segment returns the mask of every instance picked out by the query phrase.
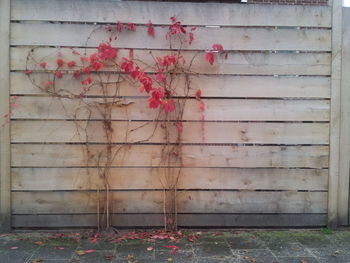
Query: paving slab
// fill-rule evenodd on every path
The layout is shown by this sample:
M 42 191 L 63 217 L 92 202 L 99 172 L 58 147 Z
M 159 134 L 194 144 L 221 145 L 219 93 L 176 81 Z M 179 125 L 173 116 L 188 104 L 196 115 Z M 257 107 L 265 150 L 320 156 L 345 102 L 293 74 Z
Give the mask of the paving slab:
M 240 259 L 239 263 L 240 262 L 251 263 L 253 262 L 270 263 L 278 263 L 278 261 L 275 255 L 268 249 L 251 249 L 247 250 L 241 250 L 235 251 L 233 252 L 238 254 Z
M 115 236 L 100 237 L 95 241 L 91 237 L 94 232 L 63 233 L 65 234 L 40 232 L 0 234 L 0 263 L 30 263 L 49 262 L 72 263 L 76 262 L 89 263 L 111 262 L 116 263 L 159 263 L 163 262 L 196 263 L 286 263 L 350 263 L 350 230 L 334 231 L 326 230 L 276 230 L 236 231 L 232 230 L 226 231 L 198 231 L 199 239 L 189 242 L 184 235 L 182 238 L 155 240 L 149 238 L 141 239 L 135 239 L 119 242 L 116 233 Z M 175 246 L 176 252 L 172 251 Z

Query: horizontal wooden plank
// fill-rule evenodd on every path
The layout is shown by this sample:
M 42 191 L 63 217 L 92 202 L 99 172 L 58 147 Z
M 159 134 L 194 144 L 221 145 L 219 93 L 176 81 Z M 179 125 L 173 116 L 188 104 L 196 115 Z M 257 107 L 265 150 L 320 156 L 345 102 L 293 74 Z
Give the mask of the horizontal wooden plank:
M 259 167 L 291 167 L 326 168 L 328 165 L 328 146 L 213 146 L 187 145 L 181 147 L 182 153 L 182 167 L 248 167 L 252 168 Z M 103 165 L 105 162 L 104 154 L 106 150 L 106 146 L 100 145 L 89 145 L 89 160 L 86 159 L 86 150 L 84 145 L 72 145 L 28 144 L 12 144 L 12 166 L 21 167 L 74 167 Z M 162 152 L 163 146 L 159 145 L 143 145 L 123 146 L 117 145 L 112 148 L 112 154 L 118 152 L 117 158 L 112 161 L 112 166 L 152 166 L 150 167 L 165 166 L 164 163 Z M 178 166 L 177 160 L 171 160 L 166 165 L 173 165 Z
M 140 189 L 162 189 L 164 184 L 164 175 L 168 173 L 177 175 L 180 172 L 178 184 L 178 189 L 237 189 L 252 190 L 256 189 L 271 190 L 327 190 L 328 184 L 328 169 L 247 169 L 225 168 L 114 168 L 110 168 L 109 185 L 110 189 L 115 190 Z M 90 190 L 103 189 L 103 181 L 99 175 L 97 168 L 12 168 L 12 190 L 21 191 L 52 190 Z
M 330 75 L 330 70 L 331 54 L 327 53 L 277 53 L 263 52 L 259 53 L 255 52 L 230 52 L 226 55 L 215 55 L 216 63 L 210 65 L 205 59 L 205 53 L 200 54 L 194 51 L 183 51 L 181 54 L 187 62 L 182 66 L 192 73 L 209 74 L 246 74 L 250 75 L 254 74 L 259 75 Z M 57 65 L 56 63 L 58 51 L 61 57 L 65 62 L 74 61 L 78 64 L 74 69 L 78 69 L 82 66 L 79 55 L 72 54 L 72 49 L 66 48 L 59 49 L 44 47 L 33 49 L 29 47 L 13 47 L 11 50 L 11 70 L 42 70 L 38 64 L 38 60 L 47 62 L 46 70 L 56 70 Z M 154 57 L 161 57 L 172 54 L 166 51 L 148 50 L 134 50 L 134 62 L 144 69 L 149 72 L 155 72 L 159 69 L 155 66 Z M 85 54 L 88 56 L 97 51 L 93 48 L 87 49 L 78 48 L 74 50 L 83 56 Z M 129 50 L 121 49 L 117 54 L 121 62 L 123 57 L 129 57 Z M 102 71 L 116 71 L 115 66 L 106 64 Z M 65 64 L 62 68 L 64 70 L 73 70 Z M 28 54 L 32 57 L 27 61 Z M 193 61 L 190 66 L 189 61 Z M 149 66 L 154 64 L 154 67 Z
M 330 77 L 295 77 L 281 76 L 277 77 L 269 76 L 232 76 L 228 75 L 214 76 L 200 75 L 202 76 L 190 76 L 191 88 L 188 95 L 194 97 L 197 90 L 201 89 L 202 93 L 202 97 L 241 97 L 245 98 L 249 97 L 260 98 L 330 98 Z M 47 92 L 33 85 L 26 75 L 20 72 L 11 72 L 11 93 L 18 95 L 24 94 L 27 95 L 38 95 L 47 94 Z M 72 75 L 67 74 L 60 80 L 55 82 L 55 87 L 59 90 L 68 90 L 74 94 L 80 94 L 82 89 L 80 81 L 72 81 Z M 120 96 L 138 96 L 142 95 L 139 91 L 139 89 L 127 84 L 128 82 L 118 86 Z M 35 83 L 41 85 L 47 81 L 48 77 L 47 73 L 32 73 L 30 77 Z M 184 77 L 180 77 L 175 80 L 174 87 L 177 94 L 181 96 L 185 95 L 183 87 Z M 92 96 L 104 96 L 102 91 L 98 86 L 94 86 L 85 94 Z M 113 96 L 116 88 L 113 85 L 107 84 L 107 95 Z M 102 74 L 98 76 L 106 80 L 114 80 L 114 75 L 106 74 Z M 214 87 L 220 87 L 218 90 Z
M 169 18 L 175 14 L 184 24 L 191 25 L 213 25 L 236 26 L 286 26 L 331 27 L 331 11 L 330 7 L 324 6 L 278 6 L 253 5 L 245 5 L 217 3 L 185 3 L 141 1 L 121 1 L 99 0 L 98 2 L 81 0 L 77 1 L 61 0 L 34 0 L 30 1 L 26 0 L 16 0 L 11 3 L 11 20 L 33 20 L 58 21 L 92 22 L 115 23 L 117 19 L 123 22 L 146 23 L 150 20 L 156 24 L 169 24 Z
M 257 99 L 204 99 L 205 107 L 205 120 L 224 121 L 329 121 L 329 100 L 279 100 Z M 60 99 L 49 97 L 19 97 L 17 101 L 18 106 L 13 109 L 12 119 L 85 119 L 89 117 L 93 119 L 103 119 L 99 111 L 104 103 L 110 103 L 116 99 L 96 99 L 92 98 L 76 99 Z M 150 109 L 147 99 L 134 98 L 132 99 L 123 99 L 111 109 L 111 120 L 155 120 L 159 110 Z M 188 99 L 185 104 L 183 116 L 183 120 L 202 120 L 199 107 L 199 102 L 193 99 Z
M 178 191 L 177 196 L 178 205 L 176 210 L 180 213 L 326 213 L 327 209 L 327 193 L 323 192 L 298 192 L 294 191 L 276 192 L 232 191 Z M 13 206 L 12 211 L 15 214 L 37 214 L 93 213 L 97 211 L 97 204 L 99 199 L 100 207 L 104 204 L 103 193 L 90 192 L 12 192 L 12 202 Z M 163 205 L 163 191 L 137 191 L 127 192 L 123 192 L 110 192 L 111 213 L 162 213 Z
M 172 44 L 172 49 L 183 48 L 181 49 L 202 50 L 210 49 L 213 44 L 218 43 L 222 44 L 225 50 L 287 50 L 318 51 L 331 51 L 331 31 L 327 29 L 294 29 L 288 28 L 284 29 L 248 28 L 232 28 L 200 27 L 195 32 L 195 39 L 191 45 L 187 43 L 182 43 L 177 39 L 173 39 Z M 50 46 L 86 47 L 94 47 L 109 39 L 110 33 L 103 27 L 88 24 L 32 23 L 11 23 L 11 37 L 10 41 L 11 45 Z M 121 48 L 170 49 L 169 40 L 165 40 L 165 34 L 169 31 L 168 27 L 155 26 L 155 30 L 157 33 L 155 37 L 147 36 L 147 27 L 143 26 L 139 26 L 136 32 L 122 32 L 120 36 L 116 39 L 112 39 L 112 45 Z
M 271 215 L 267 214 L 178 214 L 178 226 L 181 227 L 321 227 L 326 226 L 327 220 L 327 214 L 307 214 L 275 214 Z M 48 215 L 39 214 L 35 215 L 12 215 L 13 224 L 11 225 L 15 228 L 56 228 L 79 227 L 96 227 L 97 223 L 97 214 L 59 215 Z M 164 226 L 164 218 L 162 214 L 112 214 L 111 224 L 116 227 L 160 227 Z
M 328 144 L 329 140 L 329 123 L 250 123 L 208 122 L 203 123 L 195 122 L 183 122 L 183 133 L 181 139 L 181 143 L 246 143 L 269 144 Z M 82 143 L 108 143 L 106 135 L 103 121 L 37 121 L 12 121 L 11 126 L 11 141 L 16 143 L 20 142 L 49 143 L 63 143 L 67 142 Z M 162 122 L 143 122 L 113 121 L 111 127 L 114 131 L 111 136 L 111 142 L 116 143 L 134 142 L 155 143 L 165 143 L 165 130 L 161 127 L 166 124 Z M 169 125 L 175 128 L 171 129 L 170 128 L 168 142 L 177 143 L 177 133 L 178 133 L 175 122 Z

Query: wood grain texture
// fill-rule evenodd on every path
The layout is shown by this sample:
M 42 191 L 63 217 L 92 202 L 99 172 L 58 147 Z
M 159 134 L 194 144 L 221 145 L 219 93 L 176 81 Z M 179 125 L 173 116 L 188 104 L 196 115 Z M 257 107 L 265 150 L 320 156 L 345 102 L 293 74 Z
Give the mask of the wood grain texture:
M 191 83 L 191 89 L 188 95 L 194 97 L 197 90 L 201 89 L 202 93 L 202 97 L 226 97 L 247 98 L 251 97 L 256 98 L 330 98 L 330 77 L 295 77 L 281 76 L 277 77 L 269 76 L 225 76 L 221 75 L 215 76 L 202 75 L 200 76 L 189 76 Z M 48 94 L 32 84 L 28 77 L 21 72 L 11 72 L 11 93 L 17 95 L 41 95 Z M 66 89 L 76 94 L 80 94 L 82 89 L 80 81 L 72 81 L 73 76 L 68 74 L 54 84 L 59 89 Z M 138 96 L 142 95 L 137 87 L 124 83 L 118 87 L 121 96 Z M 48 73 L 32 73 L 30 77 L 35 83 L 41 85 L 47 81 L 48 77 Z M 186 95 L 182 88 L 185 80 L 185 77 L 179 77 L 175 82 L 174 87 L 179 96 Z M 103 96 L 101 89 L 96 85 L 86 93 L 89 96 Z M 113 81 L 118 79 L 112 74 L 102 74 L 101 79 L 108 81 Z M 115 85 L 107 84 L 107 95 L 113 96 L 115 89 Z
M 147 24 L 150 20 L 155 24 L 170 24 L 169 17 L 176 15 L 184 24 L 191 25 L 212 25 L 235 26 L 295 26 L 318 27 L 331 27 L 331 8 L 324 6 L 278 6 L 252 5 L 204 3 L 183 3 L 140 1 L 112 1 L 108 0 L 90 1 L 77 0 L 73 1 L 65 0 L 14 0 L 12 4 L 13 9 L 11 15 L 12 20 L 66 21 L 83 22 L 92 22 L 115 23 L 116 19 L 122 22 L 131 22 L 141 24 Z
M 203 123 L 195 122 L 183 122 L 183 133 L 181 137 L 181 143 L 225 143 L 231 144 L 240 143 L 273 144 L 328 144 L 329 138 L 329 123 L 240 123 L 218 122 L 207 122 Z M 83 143 L 87 142 L 94 143 L 108 143 L 102 121 L 45 121 L 37 120 L 35 121 L 13 121 L 11 131 L 11 141 L 15 143 L 27 142 L 38 143 Z M 141 141 L 145 143 L 165 143 L 165 132 L 163 127 L 165 123 L 161 122 L 141 122 L 115 121 L 111 124 L 113 131 L 111 138 L 111 143 L 123 143 L 127 142 L 132 143 Z M 172 123 L 173 128 L 169 135 L 169 141 L 173 143 L 177 142 L 177 133 L 176 122 Z
M 279 100 L 257 99 L 203 99 L 205 106 L 205 120 L 222 121 L 329 121 L 329 101 L 325 100 Z M 18 99 L 18 106 L 13 109 L 12 119 L 87 119 L 89 115 L 93 119 L 102 119 L 101 114 L 97 109 L 96 104 L 101 108 L 101 103 L 110 103 L 112 99 L 107 100 L 87 98 L 82 100 L 80 99 L 60 99 L 48 97 L 22 97 Z M 112 108 L 111 117 L 112 120 L 154 120 L 158 111 L 149 108 L 147 99 L 133 98 L 135 99 L 121 99 L 119 104 Z M 183 120 L 201 120 L 198 100 L 188 99 L 185 104 Z
M 7 122 L 7 117 L 10 111 L 10 103 L 9 99 L 10 89 L 10 57 L 9 53 L 10 31 L 10 0 L 0 1 L 0 34 L 1 38 L 0 45 L 0 53 L 2 56 L 0 60 L 0 114 L 1 118 L 0 133 L 0 232 L 9 232 L 11 229 L 11 196 L 10 189 L 11 191 L 10 160 L 10 126 Z
M 327 193 L 323 192 L 299 192 L 293 191 L 275 192 L 233 191 L 178 191 L 177 195 L 178 209 L 178 213 L 269 213 L 325 213 L 327 209 Z M 13 214 L 50 214 L 92 213 L 96 212 L 98 199 L 102 207 L 103 193 L 99 195 L 95 192 L 12 192 L 13 204 Z M 111 205 L 111 213 L 162 213 L 163 201 L 163 191 L 133 191 L 131 192 L 111 192 L 110 199 Z
M 191 45 L 186 43 L 182 44 L 177 40 L 172 41 L 172 48 L 175 49 L 179 48 L 193 50 L 203 50 L 210 49 L 212 45 L 218 42 L 222 44 L 225 50 L 287 50 L 318 51 L 331 51 L 331 31 L 327 29 L 297 29 L 287 28 L 281 29 L 251 28 L 212 28 L 206 27 L 204 28 L 197 28 L 195 35 L 195 39 Z M 107 41 L 110 35 L 103 27 L 87 24 L 62 24 L 40 23 L 11 23 L 11 45 L 50 46 L 86 47 L 97 47 L 103 40 Z M 169 49 L 169 41 L 164 37 L 169 27 L 154 27 L 157 33 L 155 37 L 147 37 L 147 27 L 139 26 L 136 32 L 121 32 L 122 36 L 117 38 L 117 40 L 112 40 L 111 44 L 119 48 Z M 46 36 L 39 38 L 38 35 Z
M 30 77 L 42 84 L 54 70 L 59 46 L 60 54 L 65 61 L 79 61 L 79 56 L 72 55 L 72 46 L 81 54 L 90 55 L 99 43 L 108 39 L 108 34 L 99 23 L 132 22 L 137 23 L 137 32 L 123 31 L 111 44 L 120 47 L 119 58 L 128 57 L 129 48 L 135 48 L 134 57 L 148 64 L 153 64 L 153 57 L 169 54 L 170 46 L 164 37 L 170 21 L 169 17 L 175 15 L 186 25 L 197 26 L 193 45 L 184 45 L 182 54 L 188 62 L 198 53 L 192 65 L 190 77 L 191 87 L 189 97 L 180 90 L 186 80 L 182 74 L 175 84 L 185 105 L 181 151 L 183 168 L 179 169 L 179 160 L 173 156 L 168 164 L 161 158 L 164 147 L 164 131 L 159 127 L 150 139 L 137 145 L 125 145 L 145 139 L 153 133 L 157 111 L 149 109 L 147 99 L 130 82 L 120 85 L 121 102 L 112 109 L 112 152 L 120 151 L 112 163 L 110 179 L 112 224 L 117 227 L 163 227 L 163 187 L 166 174 L 180 172 L 178 198 L 179 226 L 200 227 L 262 227 L 324 226 L 328 223 L 331 227 L 344 204 L 335 208 L 337 198 L 344 200 L 345 193 L 337 193 L 339 136 L 338 102 L 340 102 L 339 57 L 339 5 L 333 1 L 334 6 L 281 6 L 198 3 L 181 3 L 143 1 L 27 0 L 11 0 L 11 25 L 6 15 L 6 29 L 11 28 L 11 37 L 5 47 L 7 52 L 11 43 L 10 72 L 10 94 L 18 96 L 18 106 L 13 109 L 10 134 L 12 145 L 7 152 L 8 168 L 11 160 L 12 198 L 13 228 L 95 227 L 98 201 L 102 210 L 104 196 L 102 181 L 97 166 L 105 163 L 106 141 L 101 124 L 103 118 L 95 106 L 112 101 L 104 97 L 113 95 L 113 84 L 107 85 L 111 93 L 103 94 L 94 86 L 87 95 L 97 98 L 71 99 L 52 99 L 33 85 L 22 72 L 27 69 L 35 71 Z M 204 53 L 215 43 L 221 43 L 228 52 L 227 56 L 215 54 L 216 65 L 211 66 L 204 60 Z M 76 94 L 81 92 L 81 80 L 73 81 L 69 71 L 57 84 L 56 88 L 65 88 Z M 200 88 L 205 106 L 205 122 L 201 117 L 198 101 L 193 98 Z M 32 48 L 31 56 L 38 62 L 45 60 L 48 64 L 45 71 L 31 61 L 27 64 L 26 57 Z M 102 79 L 115 81 L 111 67 L 105 66 Z M 147 36 L 147 24 L 150 19 L 155 26 L 156 38 Z M 8 106 L 8 95 L 0 97 L 0 108 Z M 85 128 L 90 138 L 89 159 L 86 150 Z M 8 11 L 10 0 L 0 1 L 1 9 Z M 147 65 L 145 71 L 153 73 L 157 70 Z M 3 182 L 1 181 L 1 206 L 3 201 Z M 173 40 L 172 47 L 176 49 L 180 45 Z M 176 142 L 176 138 L 170 133 L 170 142 Z M 347 181 L 340 180 L 342 190 Z M 177 130 L 176 123 L 172 122 L 173 130 Z M 87 118 L 95 119 L 87 125 Z M 4 160 L 2 148 L 0 157 Z M 126 131 L 131 131 L 126 139 Z
M 210 146 L 190 145 L 188 146 L 182 146 L 182 155 L 183 167 L 273 167 L 328 168 L 328 146 Z M 86 152 L 83 145 L 17 144 L 12 144 L 12 166 L 21 167 L 69 167 L 94 166 L 105 161 L 103 155 L 105 148 L 103 145 L 89 145 L 90 155 L 94 155 L 87 163 Z M 119 150 L 118 157 L 114 159 L 112 166 L 149 166 L 153 167 L 162 166 L 162 145 L 145 145 L 123 146 L 118 145 L 113 148 L 113 153 Z M 178 163 L 172 165 L 178 165 Z
M 349 199 L 349 191 L 350 183 L 349 185 L 350 147 L 350 140 L 349 136 L 350 132 L 350 92 L 349 88 L 350 84 L 350 77 L 348 73 L 350 70 L 350 52 L 348 48 L 350 45 L 350 29 L 347 27 L 350 23 L 350 10 L 345 8 L 343 10 L 342 35 L 342 46 L 341 55 L 342 59 L 341 88 L 341 96 L 340 101 L 341 105 L 340 141 L 340 149 L 339 174 L 338 208 L 339 225 L 349 225 L 350 206 Z
M 325 76 L 330 75 L 331 54 L 327 53 L 284 53 L 258 52 L 229 52 L 225 55 L 215 54 L 215 63 L 211 66 L 205 59 L 205 51 L 182 51 L 181 54 L 186 62 L 183 67 L 194 74 L 219 74 L 224 75 L 228 74 L 253 75 L 316 75 Z M 30 47 L 13 47 L 11 50 L 11 70 L 35 70 L 44 71 L 37 63 L 44 60 L 47 63 L 46 70 L 56 70 L 56 61 L 59 52 L 61 58 L 66 62 L 75 61 L 78 65 L 74 68 L 69 68 L 66 64 L 60 69 L 67 70 L 78 69 L 81 64 L 79 55 L 72 54 L 72 49 L 68 48 L 59 49 L 46 47 L 38 47 L 34 49 Z M 154 57 L 161 57 L 174 53 L 169 51 L 149 50 L 144 50 L 134 50 L 134 62 L 147 72 L 156 72 Z M 92 48 L 86 49 L 80 48 L 73 49 L 83 56 L 89 56 L 98 50 Z M 129 57 L 129 50 L 122 49 L 118 51 L 119 62 L 124 57 Z M 106 65 L 102 70 L 115 72 L 115 66 L 107 62 Z M 25 58 L 30 54 L 31 58 L 27 61 Z M 189 68 L 190 61 L 192 61 L 191 67 Z
M 263 227 L 322 227 L 326 226 L 327 218 L 327 214 L 275 214 L 271 215 L 267 214 L 178 214 L 179 227 L 254 227 L 258 226 Z M 97 218 L 96 214 L 48 215 L 39 214 L 35 215 L 13 215 L 13 224 L 15 228 L 55 228 L 78 227 L 96 227 Z M 162 214 L 112 214 L 112 224 L 116 227 L 126 227 L 130 228 L 137 227 L 162 227 L 164 223 L 164 219 Z
M 328 189 L 328 169 L 260 169 L 214 168 L 111 168 L 109 180 L 110 189 L 114 190 L 147 189 L 162 189 L 166 171 L 176 175 L 180 172 L 178 186 L 179 189 L 233 189 L 253 190 L 257 189 L 264 190 L 322 190 L 324 191 Z M 83 190 L 93 190 L 102 189 L 103 182 L 99 175 L 97 168 L 12 168 L 12 190 L 18 191 Z
M 328 227 L 338 227 L 338 203 L 339 181 L 339 171 L 340 149 L 340 129 L 341 107 L 341 66 L 342 60 L 341 56 L 342 36 L 342 5 L 341 1 L 333 1 L 332 30 L 332 64 L 331 87 L 330 129 L 330 139 L 329 182 L 328 218 Z

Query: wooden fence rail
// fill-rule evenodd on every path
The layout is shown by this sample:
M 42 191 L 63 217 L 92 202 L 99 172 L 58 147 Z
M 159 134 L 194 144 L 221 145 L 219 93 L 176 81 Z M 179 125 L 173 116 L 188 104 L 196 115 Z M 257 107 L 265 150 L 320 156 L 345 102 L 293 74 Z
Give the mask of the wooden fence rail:
M 195 52 L 208 50 L 213 39 L 222 44 L 228 52 L 227 59 L 219 58 L 217 65 L 211 66 L 201 57 L 193 65 L 194 73 L 187 78 L 180 76 L 177 81 L 179 88 L 189 79 L 193 85 L 189 96 L 179 89 L 179 97 L 185 102 L 183 130 L 182 147 L 182 167 L 177 162 L 160 165 L 162 148 L 165 143 L 163 134 L 157 129 L 149 141 L 121 148 L 122 157 L 111 162 L 110 201 L 119 204 L 111 210 L 111 223 L 117 227 L 162 227 L 163 185 L 160 176 L 166 170 L 182 174 L 178 186 L 178 213 L 179 227 L 265 227 L 335 226 L 349 225 L 350 87 L 350 52 L 350 29 L 350 12 L 342 8 L 341 1 L 334 0 L 327 6 L 285 6 L 203 3 L 171 3 L 144 1 L 1 0 L 0 5 L 0 90 L 0 109 L 1 117 L 11 112 L 10 122 L 2 125 L 0 135 L 0 196 L 1 230 L 8 231 L 12 228 L 32 228 L 95 227 L 97 220 L 97 204 L 101 202 L 100 187 L 103 183 L 97 172 L 96 162 L 87 162 L 83 149 L 88 141 L 91 153 L 97 153 L 107 142 L 101 127 L 103 119 L 98 111 L 69 114 L 80 106 L 81 99 L 59 99 L 48 96 L 29 81 L 23 71 L 33 70 L 31 78 L 39 82 L 45 80 L 47 72 L 53 72 L 58 46 L 63 60 L 73 60 L 72 49 L 90 54 L 107 35 L 102 26 L 116 21 L 137 23 L 139 31 L 112 42 L 119 47 L 121 56 L 127 56 L 130 48 L 135 48 L 134 56 L 151 63 L 150 51 L 156 56 L 160 56 L 177 47 L 177 42 L 171 48 L 163 36 L 170 23 L 169 17 L 176 15 L 186 26 L 195 26 L 198 39 L 183 52 L 184 58 L 191 58 Z M 114 109 L 111 115 L 113 132 L 111 142 L 115 146 L 136 143 L 153 131 L 155 112 L 147 108 L 147 99 L 128 83 L 121 85 L 120 94 L 128 105 L 127 110 Z M 82 85 L 71 81 L 72 75 L 66 74 L 57 85 L 77 93 Z M 100 101 L 111 95 L 91 88 L 85 103 Z M 198 102 L 194 99 L 197 88 L 201 89 L 206 108 L 204 121 L 199 114 Z M 30 49 L 33 60 L 39 60 L 44 57 L 49 66 L 44 70 L 26 59 Z M 145 38 L 149 19 L 155 26 L 156 38 Z M 106 67 L 100 78 L 114 80 L 111 68 Z M 18 106 L 10 110 L 10 100 L 17 96 Z M 87 132 L 90 141 L 79 135 L 79 128 Z M 169 137 L 169 143 L 176 143 L 176 137 Z M 135 131 L 125 138 L 124 134 L 130 130 Z

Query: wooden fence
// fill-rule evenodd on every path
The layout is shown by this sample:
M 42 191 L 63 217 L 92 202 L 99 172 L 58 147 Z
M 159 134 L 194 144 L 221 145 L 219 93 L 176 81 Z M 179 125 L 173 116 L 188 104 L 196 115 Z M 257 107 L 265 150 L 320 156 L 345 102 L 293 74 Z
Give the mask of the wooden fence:
M 349 170 L 349 77 L 350 51 L 342 48 L 342 40 L 349 48 L 350 34 L 346 26 L 342 37 L 342 12 L 341 1 L 335 0 L 328 6 L 275 6 L 232 4 L 118 1 L 48 0 L 1 0 L 0 5 L 0 55 L 0 108 L 2 116 L 10 111 L 9 96 L 17 96 L 19 106 L 13 109 L 10 123 L 1 128 L 1 184 L 0 205 L 3 231 L 11 228 L 91 227 L 96 225 L 96 193 L 87 186 L 86 168 L 92 176 L 89 180 L 98 181 L 96 173 L 97 167 L 86 167 L 80 139 L 72 136 L 74 129 L 71 119 L 64 113 L 75 107 L 77 102 L 70 100 L 59 101 L 47 96 L 31 84 L 23 73 L 26 68 L 26 56 L 31 48 L 36 47 L 33 57 L 44 57 L 59 48 L 68 61 L 71 47 L 83 48 L 90 33 L 99 24 L 114 23 L 118 20 L 146 25 L 150 19 L 161 36 L 169 23 L 169 17 L 176 15 L 186 25 L 197 26 L 198 40 L 191 45 L 187 53 L 207 49 L 213 38 L 222 44 L 229 52 L 227 60 L 222 60 L 214 69 L 200 64 L 193 66 L 201 75 L 192 78 L 194 88 L 201 88 L 207 107 L 203 142 L 199 134 L 203 125 L 197 115 L 192 113 L 196 100 L 189 98 L 184 114 L 184 132 L 182 179 L 179 183 L 178 201 L 179 225 L 189 227 L 257 227 L 335 226 L 348 224 Z M 159 167 L 163 139 L 161 134 L 155 134 L 149 142 L 125 149 L 123 163 L 116 159 L 112 166 L 111 197 L 118 205 L 113 209 L 112 224 L 117 227 L 162 226 L 162 186 L 156 177 L 165 167 Z M 138 102 L 129 107 L 128 119 L 118 111 L 112 112 L 113 127 L 124 130 L 127 125 L 139 127 L 153 119 L 152 111 L 144 110 L 145 99 L 135 99 L 135 90 L 123 89 L 121 94 Z M 161 53 L 168 49 L 168 44 L 159 37 L 146 39 L 139 32 L 118 41 L 118 47 L 133 48 L 139 56 L 151 49 Z M 98 130 L 100 120 L 96 117 L 91 125 L 96 125 L 91 151 L 98 151 L 100 143 L 104 143 L 102 132 Z M 92 35 L 87 48 L 93 48 L 106 36 L 102 33 Z M 148 131 L 146 126 L 129 139 L 136 142 Z M 114 134 L 113 143 L 124 143 L 124 137 Z M 343 22 L 349 26 L 350 16 L 346 9 Z M 42 73 L 37 72 L 32 76 L 43 79 Z M 80 88 L 67 81 L 72 90 Z M 83 120 L 88 117 L 82 113 L 79 119 Z M 342 55 L 345 60 L 342 73 Z M 102 94 L 90 94 L 98 97 Z

